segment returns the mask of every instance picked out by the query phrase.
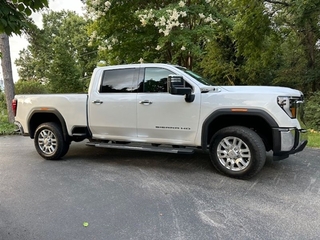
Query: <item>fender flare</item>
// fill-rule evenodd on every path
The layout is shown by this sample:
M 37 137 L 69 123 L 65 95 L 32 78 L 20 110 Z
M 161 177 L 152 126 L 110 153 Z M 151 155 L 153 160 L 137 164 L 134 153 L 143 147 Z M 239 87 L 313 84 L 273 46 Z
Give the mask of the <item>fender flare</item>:
M 260 109 L 246 109 L 246 111 L 234 111 L 233 112 L 231 108 L 227 108 L 223 109 L 220 109 L 215 111 L 208 116 L 205 120 L 202 125 L 201 136 L 201 146 L 204 151 L 207 149 L 207 145 L 208 139 L 207 134 L 210 123 L 216 119 L 217 118 L 224 115 L 239 116 L 256 116 L 260 117 L 266 121 L 271 127 L 272 128 L 278 128 L 279 126 L 273 117 L 272 117 L 266 112 Z
M 69 137 L 66 125 L 66 123 L 62 115 L 57 109 L 53 108 L 45 108 L 47 109 L 42 108 L 38 107 L 40 108 L 34 108 L 30 113 L 28 117 L 28 129 L 30 137 L 31 137 L 33 140 L 35 131 L 36 130 L 32 131 L 31 120 L 35 114 L 51 114 L 55 115 L 58 119 L 62 128 L 62 129 L 64 140 L 68 140 Z

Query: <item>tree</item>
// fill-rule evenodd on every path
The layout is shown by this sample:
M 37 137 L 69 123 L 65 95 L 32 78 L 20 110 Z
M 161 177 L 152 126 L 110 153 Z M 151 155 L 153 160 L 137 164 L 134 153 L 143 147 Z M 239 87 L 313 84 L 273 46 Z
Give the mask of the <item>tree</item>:
M 14 114 L 11 107 L 11 103 L 14 97 L 14 85 L 12 75 L 11 59 L 10 52 L 9 38 L 7 34 L 0 34 L 0 41 L 1 61 L 2 70 L 3 74 L 4 84 L 5 89 L 4 90 L 6 98 L 8 117 L 8 121 L 10 122 L 14 122 Z
M 45 86 L 42 84 L 36 81 L 18 81 L 15 85 L 15 90 L 16 94 L 43 94 L 48 93 L 48 92 Z
M 64 48 L 66 40 L 60 37 L 55 39 L 54 44 L 55 45 L 53 58 L 51 63 L 48 66 L 48 72 L 47 76 L 49 80 L 49 85 L 51 92 L 60 93 L 65 93 L 82 92 L 84 91 L 84 87 L 83 83 L 79 81 L 81 75 L 81 71 L 72 55 L 68 50 L 69 49 Z
M 201 64 L 205 75 L 210 78 L 216 83 L 233 85 L 238 84 L 251 84 L 270 85 L 275 76 L 279 61 L 278 54 L 279 50 L 280 40 L 272 24 L 270 16 L 267 13 L 268 9 L 263 1 L 255 0 L 242 0 L 238 1 L 235 0 L 231 1 L 222 1 L 222 5 L 218 5 L 218 11 L 222 14 L 228 17 L 219 28 L 216 36 L 211 39 L 210 43 L 207 44 L 206 53 Z
M 29 23 L 28 18 L 32 13 L 32 11 L 37 11 L 45 7 L 48 7 L 48 0 L 15 0 L 11 1 L 7 0 L 0 0 L 0 33 L 4 33 L 10 35 L 13 33 L 20 34 L 22 30 L 27 29 Z
M 3 74 L 4 75 L 5 91 L 7 106 L 9 122 L 14 122 L 14 116 L 13 112 L 11 108 L 11 102 L 14 96 L 14 86 L 13 82 L 11 61 L 9 40 L 8 35 L 11 35 L 13 33 L 20 34 L 22 30 L 27 28 L 29 22 L 27 18 L 31 15 L 32 11 L 36 11 L 48 6 L 48 0 L 25 0 L 21 1 L 17 0 L 10 1 L 6 0 L 0 0 L 0 40 L 1 62 Z
M 24 80 L 37 81 L 38 79 L 38 66 L 36 62 L 34 60 L 32 54 L 29 49 L 24 49 L 19 52 L 19 58 L 15 60 L 15 64 L 18 66 L 21 66 L 21 69 L 18 69 L 19 77 L 20 79 Z
M 175 63 L 192 69 L 197 62 L 202 60 L 202 58 L 205 53 L 205 48 L 212 38 L 216 36 L 217 29 L 219 28 L 218 24 L 224 21 L 223 17 L 217 10 L 216 4 L 210 0 L 204 1 L 196 0 L 190 1 L 172 1 L 168 4 L 155 9 L 146 9 L 142 11 L 138 11 L 138 16 L 142 26 L 151 25 L 156 28 L 160 35 L 157 39 L 157 43 L 156 50 L 160 52 L 163 59 L 164 59 L 168 62 Z
M 140 58 L 145 60 L 150 59 L 158 59 L 160 55 L 157 51 L 154 50 L 156 46 L 156 40 L 159 36 L 159 34 L 155 28 L 148 26 L 143 28 L 135 12 L 139 9 L 143 9 L 147 6 L 158 6 L 161 4 L 155 1 L 148 2 L 143 0 L 119 1 L 112 1 L 112 5 L 109 1 L 92 1 L 90 0 L 85 2 L 86 4 L 87 16 L 92 22 L 89 27 L 89 35 L 90 33 L 89 45 L 94 46 L 99 49 L 99 58 L 106 61 L 107 64 L 131 63 L 138 62 Z
M 320 88 L 320 71 L 319 50 L 320 27 L 319 22 L 320 4 L 319 0 L 297 0 L 278 1 L 268 0 L 264 1 L 256 0 L 235 0 L 231 1 L 223 1 L 224 5 L 223 9 L 219 8 L 219 12 L 223 11 L 225 16 L 228 16 L 228 24 L 221 28 L 220 34 L 207 45 L 207 52 L 204 57 L 201 65 L 206 75 L 212 78 L 216 82 L 221 82 L 233 84 L 270 84 L 283 85 L 298 88 L 306 92 L 313 92 Z
M 275 16 L 275 20 L 283 33 L 286 33 L 284 41 L 288 40 L 294 43 L 294 47 L 292 47 L 285 53 L 289 55 L 283 55 L 286 63 L 291 65 L 287 68 L 282 68 L 280 72 L 281 76 L 286 75 L 296 80 L 301 85 L 303 90 L 306 91 L 314 92 L 320 89 L 320 49 L 319 47 L 320 31 L 319 17 L 320 13 L 320 0 L 292 0 L 285 3 L 274 1 L 276 2 L 270 1 L 273 7 L 273 12 L 276 12 Z M 297 60 L 297 56 L 301 56 L 299 60 Z M 291 58 L 286 57 L 291 55 Z
M 91 39 L 90 43 L 99 47 L 99 53 L 102 59 L 106 60 L 108 64 L 119 63 L 129 63 L 141 61 L 148 62 L 166 62 L 175 63 L 192 68 L 202 57 L 207 42 L 216 30 L 217 23 L 222 19 L 217 11 L 215 6 L 211 0 L 201 1 L 202 0 L 174 1 L 145 1 L 139 0 L 131 1 L 104 1 L 86 0 L 86 7 L 88 16 L 92 18 L 93 22 L 90 27 Z
M 86 80 L 90 75 L 96 63 L 96 48 L 88 46 L 88 36 L 86 30 L 87 21 L 82 17 L 78 16 L 75 12 L 67 11 L 60 12 L 48 12 L 43 15 L 43 29 L 39 29 L 35 26 L 29 29 L 29 45 L 27 49 L 23 49 L 20 53 L 20 58 L 16 60 L 16 64 L 21 68 L 18 71 L 22 80 L 35 80 L 47 84 L 52 92 L 58 93 L 67 92 L 83 92 L 86 84 Z

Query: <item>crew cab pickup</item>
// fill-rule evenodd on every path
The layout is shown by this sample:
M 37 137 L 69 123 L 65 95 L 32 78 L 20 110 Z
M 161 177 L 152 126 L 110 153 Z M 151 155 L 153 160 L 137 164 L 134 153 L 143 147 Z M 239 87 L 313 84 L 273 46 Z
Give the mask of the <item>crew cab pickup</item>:
M 214 86 L 209 84 L 201 77 L 188 69 L 175 65 L 151 63 L 99 67 L 94 70 L 87 94 L 16 95 L 12 105 L 16 113 L 15 120 L 22 134 L 33 139 L 36 150 L 44 158 L 50 160 L 60 159 L 67 153 L 71 142 L 88 139 L 87 145 L 97 147 L 172 153 L 193 153 L 195 149 L 201 149 L 209 153 L 213 165 L 219 172 L 234 178 L 248 179 L 257 174 L 265 163 L 267 150 L 272 152 L 276 160 L 283 159 L 304 149 L 307 143 L 306 131 L 300 117 L 300 110 L 304 100 L 302 92 L 290 88 L 261 86 Z

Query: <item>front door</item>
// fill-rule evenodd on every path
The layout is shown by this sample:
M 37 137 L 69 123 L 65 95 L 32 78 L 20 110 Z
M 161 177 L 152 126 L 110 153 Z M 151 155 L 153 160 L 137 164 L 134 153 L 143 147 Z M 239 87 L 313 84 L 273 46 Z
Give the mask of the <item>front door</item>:
M 143 79 L 143 87 L 137 96 L 137 125 L 138 137 L 140 141 L 147 138 L 154 143 L 164 143 L 182 145 L 190 145 L 194 144 L 198 126 L 200 111 L 200 99 L 196 97 L 194 101 L 190 103 L 185 101 L 185 96 L 177 95 L 173 95 L 168 92 L 167 85 L 167 78 L 169 74 L 177 74 L 165 68 L 151 67 L 147 67 L 141 70 L 139 79 Z

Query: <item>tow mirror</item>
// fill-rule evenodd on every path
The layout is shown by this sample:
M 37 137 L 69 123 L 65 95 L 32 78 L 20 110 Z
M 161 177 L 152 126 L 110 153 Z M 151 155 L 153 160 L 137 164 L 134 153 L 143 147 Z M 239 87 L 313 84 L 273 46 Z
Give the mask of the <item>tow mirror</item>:
M 186 87 L 185 84 L 185 82 L 182 76 L 174 75 L 169 75 L 168 78 L 168 85 L 167 83 L 169 93 L 175 95 L 185 95 L 185 98 L 186 102 L 193 102 L 195 97 L 192 93 L 192 89 L 190 87 Z

